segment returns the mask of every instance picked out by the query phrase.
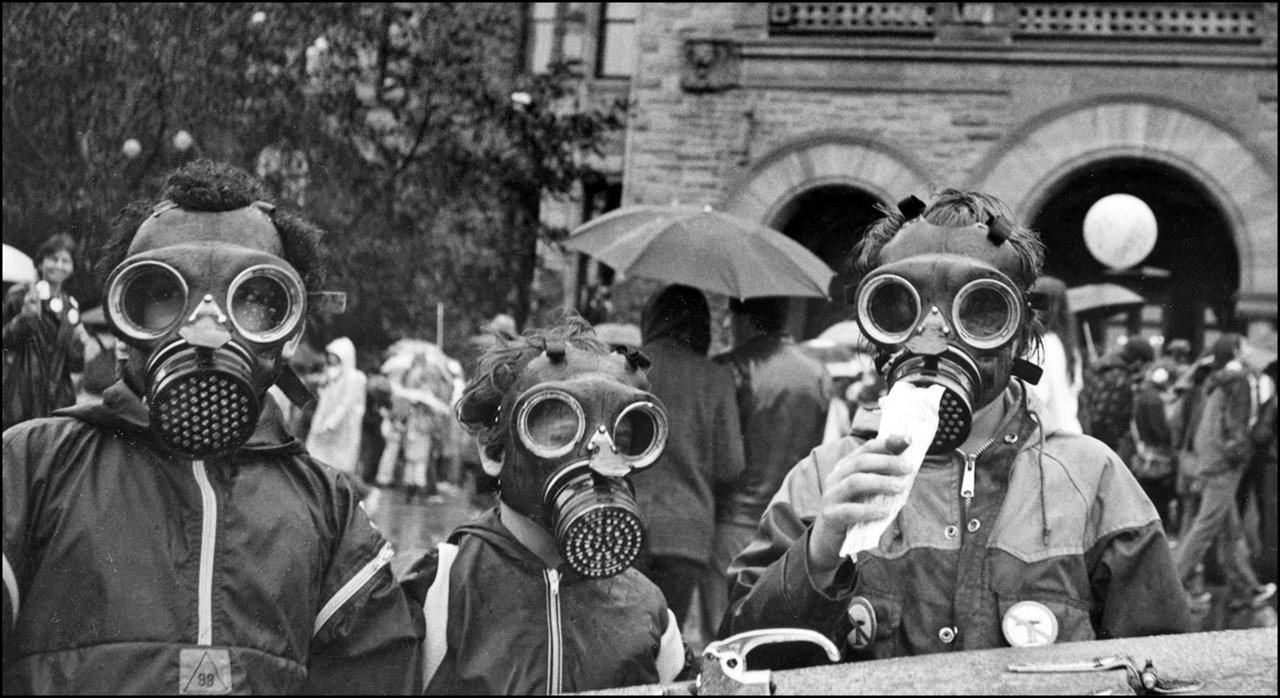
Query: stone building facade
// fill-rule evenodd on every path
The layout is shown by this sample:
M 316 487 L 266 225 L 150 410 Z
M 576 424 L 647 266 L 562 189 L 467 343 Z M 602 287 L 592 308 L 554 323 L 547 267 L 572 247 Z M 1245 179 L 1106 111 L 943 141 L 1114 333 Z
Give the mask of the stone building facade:
M 1105 282 L 1127 286 L 1147 297 L 1147 307 L 1116 320 L 1122 330 L 1205 342 L 1206 332 L 1239 328 L 1274 353 L 1277 298 L 1277 234 L 1276 3 L 641 3 L 635 13 L 636 65 L 628 84 L 631 112 L 619 163 L 620 203 L 710 205 L 781 230 L 804 243 L 837 269 L 875 207 L 949 186 L 975 187 L 997 195 L 1043 235 L 1049 250 L 1048 271 L 1074 285 Z M 1153 209 L 1160 229 L 1154 251 L 1135 268 L 1113 271 L 1089 254 L 1080 238 L 1083 216 L 1098 197 L 1117 192 L 1137 195 Z M 833 286 L 833 302 L 795 302 L 791 328 L 803 338 L 841 317 L 841 286 L 857 280 L 844 270 Z M 638 295 L 653 286 L 627 281 L 614 289 L 621 308 L 632 285 Z

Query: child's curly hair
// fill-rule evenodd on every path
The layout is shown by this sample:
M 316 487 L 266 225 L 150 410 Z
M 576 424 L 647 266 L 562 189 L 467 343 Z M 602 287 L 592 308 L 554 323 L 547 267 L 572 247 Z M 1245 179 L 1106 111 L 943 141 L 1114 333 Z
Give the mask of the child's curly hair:
M 169 175 L 158 200 L 136 200 L 121 210 L 113 220 L 111 237 L 104 246 L 96 267 L 99 283 L 104 285 L 111 272 L 127 257 L 129 247 L 141 224 L 152 212 L 159 200 L 171 201 L 184 211 L 221 212 L 242 208 L 260 200 L 270 202 L 270 194 L 262 184 L 247 172 L 230 164 L 202 159 L 187 164 Z M 325 283 L 329 258 L 322 242 L 325 232 L 299 214 L 281 207 L 274 210 L 270 216 L 283 244 L 283 256 L 301 275 L 308 289 L 318 289 Z
M 527 364 L 546 351 L 547 340 L 560 340 L 576 349 L 602 355 L 611 354 L 610 347 L 597 338 L 591 325 L 577 314 L 563 314 L 554 326 L 544 329 L 531 329 L 516 337 L 494 333 L 488 347 L 478 362 L 475 374 L 469 381 L 455 408 L 455 415 L 462 426 L 470 433 L 476 435 L 481 449 L 498 442 L 506 431 L 506 424 L 510 416 L 502 413 L 501 407 L 510 387 Z

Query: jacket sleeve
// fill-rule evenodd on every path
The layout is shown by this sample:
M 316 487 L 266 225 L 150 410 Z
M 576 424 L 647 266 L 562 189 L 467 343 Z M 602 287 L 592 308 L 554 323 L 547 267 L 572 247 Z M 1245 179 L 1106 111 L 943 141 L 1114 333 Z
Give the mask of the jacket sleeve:
M 394 551 L 369 520 L 349 485 L 340 479 L 335 487 L 335 506 L 340 534 L 324 577 L 322 598 L 326 599 L 317 617 L 308 663 L 308 678 L 303 694 L 404 694 L 421 692 L 421 657 L 424 628 L 421 605 L 413 601 L 393 576 L 390 564 Z
M 26 573 L 27 544 L 28 504 L 29 484 L 25 424 L 4 431 L 3 442 L 3 500 L 4 504 L 3 573 L 3 626 L 3 662 L 6 674 L 10 658 L 16 656 L 13 650 L 14 632 L 17 615 L 21 608 L 22 596 L 18 580 Z
M 1176 570 L 1159 517 L 1128 469 L 1116 458 L 1103 471 L 1091 514 L 1092 544 L 1086 554 L 1086 561 L 1094 603 L 1091 618 L 1098 639 L 1190 632 L 1192 628 L 1187 598 Z
M 713 385 L 716 391 L 715 406 L 716 412 L 714 424 L 718 427 L 715 431 L 715 479 L 717 483 L 733 483 L 741 476 L 745 469 L 744 445 L 732 371 L 726 367 L 717 365 L 714 372 L 717 379 Z
M 1236 379 L 1231 381 L 1223 388 L 1227 391 L 1224 397 L 1226 401 L 1222 415 L 1222 427 L 1226 452 L 1234 467 L 1241 467 L 1248 463 L 1251 453 L 1251 442 L 1249 430 L 1251 405 L 1251 387 L 1246 376 L 1241 375 Z
M 728 572 L 731 579 L 730 606 L 719 632 L 721 638 L 749 630 L 773 627 L 797 627 L 811 629 L 829 636 L 835 632 L 853 591 L 856 576 L 853 564 L 846 559 L 841 565 L 830 588 L 818 589 L 809 571 L 807 551 L 810 530 L 820 505 L 822 475 L 830 466 L 819 468 L 819 453 L 831 453 L 824 447 L 806 457 L 789 472 L 780 489 L 768 506 L 752 539 L 730 565 Z M 841 451 L 847 450 L 850 439 L 838 442 Z

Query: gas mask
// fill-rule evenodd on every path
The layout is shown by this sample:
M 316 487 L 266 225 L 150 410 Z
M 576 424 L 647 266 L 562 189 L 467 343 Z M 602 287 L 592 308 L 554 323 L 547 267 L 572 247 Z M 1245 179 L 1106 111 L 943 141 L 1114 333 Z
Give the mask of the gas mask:
M 258 425 L 264 393 L 277 378 L 292 400 L 301 404 L 307 400 L 306 388 L 279 360 L 287 345 L 297 347 L 309 298 L 299 273 L 283 259 L 280 238 L 269 215 L 273 208 L 262 202 L 237 210 L 222 212 L 189 212 L 165 201 L 144 221 L 130 246 L 128 257 L 114 270 L 107 281 L 105 315 L 115 331 L 127 343 L 148 358 L 131 376 L 143 393 L 152 429 L 167 448 L 181 456 L 196 459 L 229 454 L 245 443 Z
M 502 497 L 510 506 L 541 523 L 553 535 L 562 558 L 576 572 L 588 578 L 607 578 L 627 570 L 645 544 L 645 530 L 628 476 L 653 464 L 664 450 L 668 434 L 666 411 L 655 396 L 643 389 L 646 384 L 638 365 L 643 356 L 616 354 L 596 355 L 549 339 L 546 353 L 533 360 L 520 374 L 501 410 L 510 416 L 507 435 L 508 451 L 502 471 Z
M 880 350 L 876 363 L 890 387 L 900 380 L 919 385 L 940 385 L 945 388 L 940 407 L 938 429 L 927 453 L 944 453 L 960 446 L 970 434 L 974 412 L 1000 395 L 1011 375 L 1038 382 L 1040 368 L 1014 356 L 1032 312 L 1021 288 L 1011 277 L 1019 269 L 1018 253 L 1005 243 L 1009 233 L 1004 219 L 953 228 L 936 226 L 919 217 L 906 223 L 881 252 L 882 264 L 860 281 L 852 298 L 859 327 Z

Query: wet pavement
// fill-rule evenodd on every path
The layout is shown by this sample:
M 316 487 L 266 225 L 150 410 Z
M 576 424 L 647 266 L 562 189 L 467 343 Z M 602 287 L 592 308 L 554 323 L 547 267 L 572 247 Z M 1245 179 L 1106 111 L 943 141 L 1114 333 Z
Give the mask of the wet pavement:
M 411 495 L 401 490 L 374 488 L 374 492 L 365 501 L 365 507 L 369 512 L 374 524 L 393 545 L 397 553 L 396 560 L 402 560 L 435 548 L 436 544 L 443 541 L 458 526 L 471 520 L 491 506 L 489 502 L 472 497 L 461 491 L 429 497 L 422 495 Z

